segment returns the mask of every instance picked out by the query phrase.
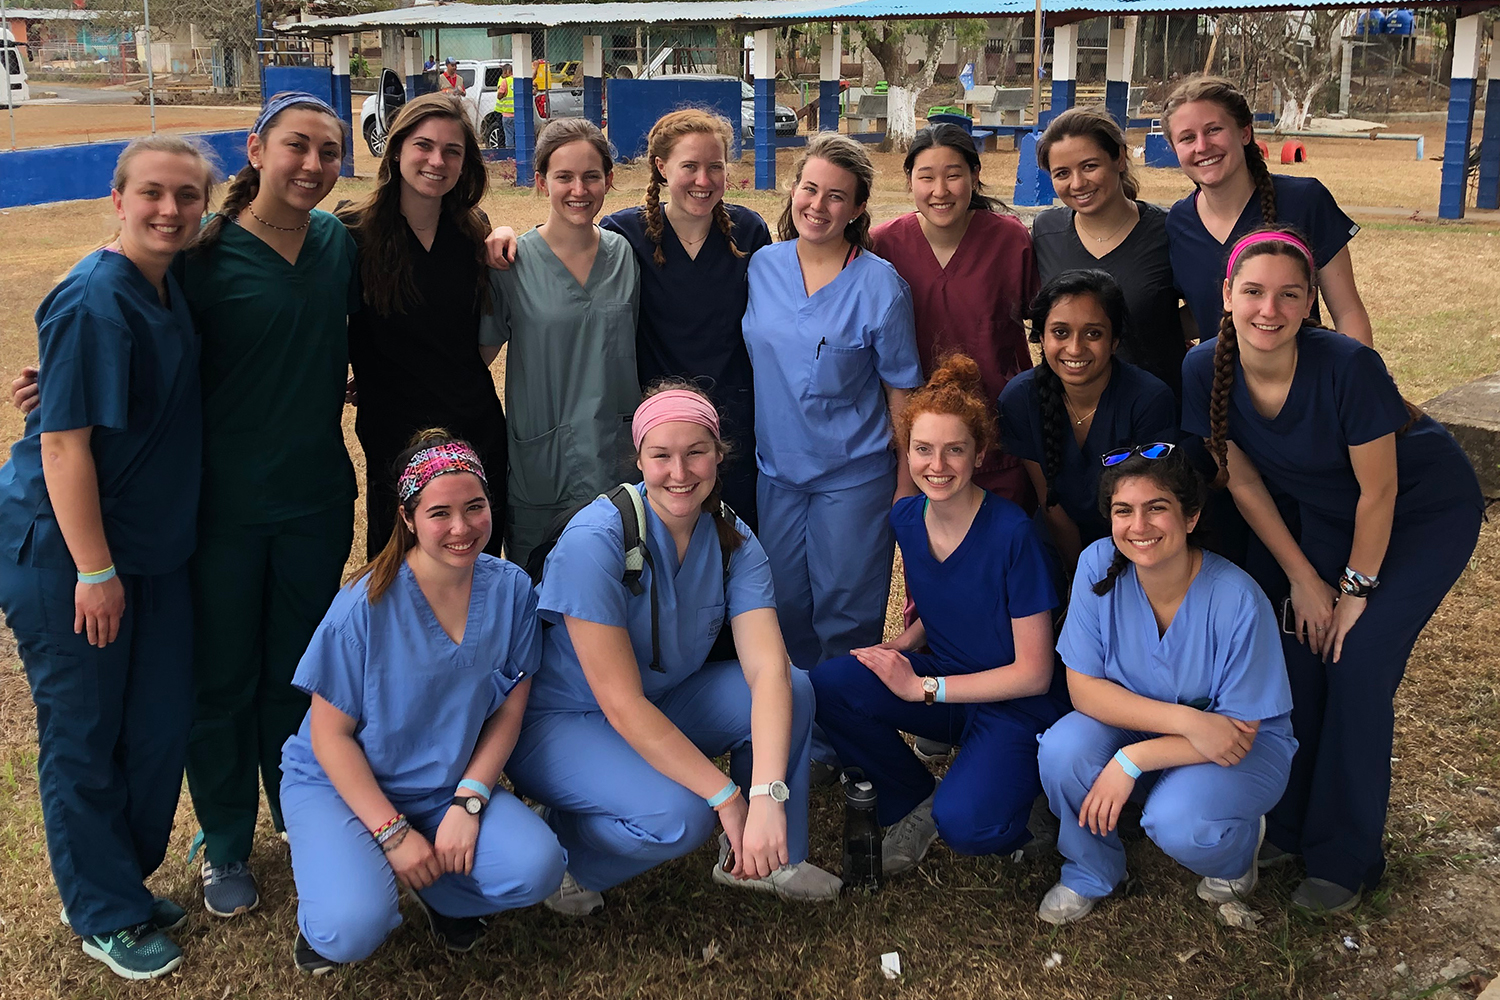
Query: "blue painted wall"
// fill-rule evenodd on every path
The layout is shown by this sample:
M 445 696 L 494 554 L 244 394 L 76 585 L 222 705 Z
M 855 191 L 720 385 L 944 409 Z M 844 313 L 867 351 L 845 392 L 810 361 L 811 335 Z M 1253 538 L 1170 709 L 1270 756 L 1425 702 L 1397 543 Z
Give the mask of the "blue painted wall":
M 726 118 L 734 125 L 735 143 L 731 155 L 738 156 L 741 113 L 741 89 L 738 80 L 708 81 L 681 81 L 668 77 L 635 80 L 613 79 L 609 82 L 608 107 L 609 137 L 620 157 L 633 160 L 645 154 L 647 134 L 658 118 L 670 111 L 689 106 L 708 108 Z
M 73 200 L 101 198 L 108 195 L 116 161 L 128 142 L 116 141 L 0 152 L 0 209 Z M 245 165 L 248 131 L 241 130 L 193 135 L 213 151 L 225 175 L 231 175 Z
M 269 66 L 264 69 L 265 92 L 268 96 L 287 91 L 301 91 L 313 94 L 335 107 L 332 69 L 328 67 L 293 67 Z

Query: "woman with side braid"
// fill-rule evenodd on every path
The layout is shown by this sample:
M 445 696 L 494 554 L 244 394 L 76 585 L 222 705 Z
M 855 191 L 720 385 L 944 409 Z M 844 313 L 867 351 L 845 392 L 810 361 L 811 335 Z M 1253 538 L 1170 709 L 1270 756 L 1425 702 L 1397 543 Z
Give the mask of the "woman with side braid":
M 1073 270 L 1057 275 L 1044 286 L 1032 305 L 1030 341 L 1042 345 L 1043 363 L 1013 378 L 999 397 L 1003 450 L 1022 459 L 1040 500 L 1039 513 L 1067 574 L 1071 575 L 1083 548 L 1109 534 L 1108 523 L 1098 510 L 1099 455 L 1111 449 L 1141 441 L 1177 440 L 1176 402 L 1171 389 L 1158 378 L 1117 357 L 1127 326 L 1123 293 L 1110 274 L 1100 270 Z
M 1184 362 L 1184 429 L 1205 437 L 1238 508 L 1289 579 L 1296 642 L 1283 639 L 1294 702 L 1291 722 L 1300 745 L 1285 796 L 1269 816 L 1268 841 L 1259 854 L 1263 867 L 1302 853 L 1308 874 L 1292 897 L 1294 906 L 1316 913 L 1350 910 L 1383 873 L 1382 841 L 1389 795 L 1394 695 L 1417 637 L 1464 568 L 1476 542 L 1484 502 L 1472 466 L 1455 441 L 1440 425 L 1403 400 L 1377 352 L 1308 322 L 1317 290 L 1313 251 L 1299 235 L 1287 229 L 1261 229 L 1239 239 L 1230 252 L 1222 294 L 1223 311 L 1217 341 L 1194 348 Z M 1267 488 L 1273 484 L 1295 501 L 1302 525 L 1300 541 L 1289 532 Z

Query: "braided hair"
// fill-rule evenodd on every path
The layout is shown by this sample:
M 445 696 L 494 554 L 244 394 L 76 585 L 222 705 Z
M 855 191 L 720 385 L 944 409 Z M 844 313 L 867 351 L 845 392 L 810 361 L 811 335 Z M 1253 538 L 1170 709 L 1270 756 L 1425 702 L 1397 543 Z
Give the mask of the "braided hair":
M 646 159 L 650 166 L 651 173 L 641 211 L 644 217 L 646 235 L 655 247 L 652 259 L 659 269 L 666 263 L 661 239 L 663 230 L 660 191 L 667 180 L 657 163 L 668 161 L 678 141 L 686 136 L 696 134 L 707 135 L 720 140 L 727 165 L 733 140 L 732 125 L 722 116 L 697 108 L 686 108 L 663 115 L 648 133 Z M 733 223 L 721 196 L 715 203 L 713 210 L 714 222 L 726 240 L 732 254 L 738 259 L 747 256 L 733 240 Z
M 1203 101 L 1214 103 L 1228 113 L 1239 128 L 1253 127 L 1253 115 L 1246 98 L 1230 80 L 1215 76 L 1193 76 L 1185 80 L 1175 88 L 1163 106 L 1162 121 L 1170 137 L 1170 117 L 1185 104 Z M 1249 141 L 1242 146 L 1246 165 L 1259 196 L 1264 224 L 1271 225 L 1277 221 L 1277 199 L 1271 173 L 1251 129 Z
M 1123 292 L 1112 276 L 1102 269 L 1067 270 L 1047 281 L 1031 304 L 1031 328 L 1028 338 L 1032 344 L 1044 343 L 1048 317 L 1052 309 L 1060 300 L 1081 295 L 1090 295 L 1099 303 L 1110 323 L 1114 351 L 1118 350 L 1127 328 L 1127 313 Z M 1057 504 L 1056 479 L 1061 471 L 1066 438 L 1071 429 L 1066 410 L 1066 389 L 1044 357 L 1043 363 L 1036 367 L 1034 378 L 1042 426 L 1043 468 L 1047 489 L 1044 505 L 1049 508 Z
M 1131 478 L 1145 478 L 1174 496 L 1180 504 L 1184 518 L 1189 519 L 1202 511 L 1206 497 L 1204 482 L 1187 458 L 1183 449 L 1179 448 L 1160 458 L 1148 459 L 1138 454 L 1132 454 L 1119 464 L 1105 468 L 1099 480 L 1099 508 L 1106 520 L 1111 520 L 1113 498 L 1120 483 Z M 1111 591 L 1119 575 L 1130 565 L 1130 560 L 1116 544 L 1114 555 L 1104 577 L 1092 585 L 1095 595 L 1103 596 Z M 1202 548 L 1196 525 L 1186 536 L 1190 547 Z

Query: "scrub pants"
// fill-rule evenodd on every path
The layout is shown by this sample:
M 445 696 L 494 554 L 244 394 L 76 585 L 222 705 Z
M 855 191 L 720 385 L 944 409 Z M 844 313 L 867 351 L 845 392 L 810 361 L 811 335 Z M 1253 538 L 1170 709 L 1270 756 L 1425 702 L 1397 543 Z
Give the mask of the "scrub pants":
M 339 963 L 357 962 L 369 956 L 401 922 L 398 883 L 384 853 L 331 784 L 288 777 L 282 782 L 281 791 L 298 900 L 297 926 L 320 956 Z M 567 858 L 543 820 L 503 788 L 496 788 L 482 816 L 471 875 L 447 873 L 419 894 L 435 912 L 450 917 L 478 917 L 539 903 L 559 887 Z M 445 793 L 439 802 L 395 803 L 416 830 L 431 843 L 449 807 L 450 794 Z
M 850 655 L 823 663 L 810 672 L 817 699 L 817 720 L 845 765 L 860 767 L 878 790 L 877 817 L 882 826 L 892 826 L 933 793 L 935 779 L 900 736 L 902 732 L 961 746 L 934 798 L 932 814 L 943 841 L 957 853 L 969 855 L 1009 853 L 1032 839 L 1026 825 L 1034 802 L 1042 790 L 1037 767 L 1037 737 L 1057 715 L 1041 720 L 1010 702 L 929 705 L 902 701 L 871 671 Z M 910 655 L 918 675 L 937 674 L 940 667 L 932 656 Z
M 275 829 L 285 829 L 279 800 L 281 745 L 298 729 L 311 701 L 290 682 L 312 635 L 337 592 L 353 539 L 352 507 L 343 506 L 270 525 L 203 526 L 192 566 L 196 631 L 194 646 L 195 712 L 186 762 L 189 787 L 210 862 L 217 865 L 249 860 L 259 802 L 258 777 L 263 782 Z
M 37 771 L 48 849 L 54 879 L 72 927 L 80 935 L 104 934 L 149 920 L 153 896 L 142 883 L 163 861 L 176 811 L 191 716 L 192 612 L 187 568 L 152 576 L 121 575 L 126 605 L 117 639 L 102 649 L 88 645 L 84 634 L 73 634 L 75 573 L 10 564 L 0 568 L 0 603 L 15 637 L 37 712 L 38 748 Z
M 1299 745 L 1285 796 L 1268 817 L 1268 839 L 1282 850 L 1303 854 L 1308 875 L 1334 882 L 1352 891 L 1377 885 L 1385 866 L 1382 847 L 1390 790 L 1394 718 L 1393 700 L 1416 639 L 1468 562 L 1477 540 L 1481 514 L 1476 506 L 1398 518 L 1380 572 L 1381 583 L 1344 641 L 1339 663 L 1325 663 L 1292 637 L 1282 636 L 1293 697 L 1292 723 Z M 1304 512 L 1301 547 L 1323 580 L 1336 580 L 1342 572 L 1352 542 L 1348 527 L 1325 523 Z
M 773 579 L 779 621 L 791 661 L 804 670 L 857 648 L 882 642 L 894 554 L 894 537 L 889 521 L 896 476 L 893 470 L 859 486 L 830 491 L 801 491 L 784 488 L 762 474 L 757 483 L 759 538 L 767 554 Z
M 666 861 L 686 855 L 707 840 L 715 828 L 718 816 L 703 798 L 657 771 L 619 735 L 599 710 L 584 712 L 528 713 L 507 771 L 519 792 L 550 807 L 549 823 L 567 853 L 569 873 L 587 890 L 605 891 Z M 706 757 L 749 746 L 751 731 L 751 694 L 737 660 L 708 663 L 654 703 Z M 793 699 L 790 751 L 786 781 L 791 795 L 785 805 L 789 863 L 799 863 L 807 859 L 810 734 L 814 712 L 813 687 L 805 671 L 790 671 Z M 751 753 L 731 754 L 731 776 L 746 794 L 751 783 Z
M 1266 733 L 1256 739 L 1249 753 L 1233 768 L 1211 763 L 1188 765 L 1141 776 L 1131 798 L 1145 797 L 1141 825 L 1149 837 L 1169 856 L 1199 875 L 1226 879 L 1242 877 L 1254 861 L 1261 817 L 1277 802 L 1285 789 L 1293 748 L 1288 741 Z M 1079 809 L 1097 777 L 1119 748 L 1155 736 L 1109 726 L 1075 710 L 1058 721 L 1041 739 L 1039 757 L 1041 781 L 1060 826 L 1058 847 L 1065 858 L 1060 882 L 1083 897 L 1095 899 L 1109 895 L 1126 875 L 1126 853 L 1117 830 L 1100 837 L 1078 824 Z

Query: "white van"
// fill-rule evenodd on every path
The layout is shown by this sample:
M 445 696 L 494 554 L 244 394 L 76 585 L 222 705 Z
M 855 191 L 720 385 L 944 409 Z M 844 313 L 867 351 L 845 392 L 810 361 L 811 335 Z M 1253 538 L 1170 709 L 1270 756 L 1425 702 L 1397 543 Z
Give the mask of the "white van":
M 0 104 L 9 105 L 25 102 L 30 99 L 30 93 L 25 58 L 22 50 L 17 44 L 11 32 L 5 28 L 0 28 L 0 91 L 3 95 Z

